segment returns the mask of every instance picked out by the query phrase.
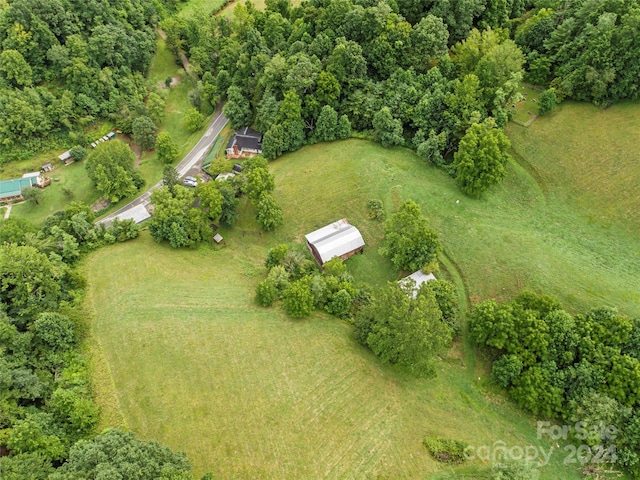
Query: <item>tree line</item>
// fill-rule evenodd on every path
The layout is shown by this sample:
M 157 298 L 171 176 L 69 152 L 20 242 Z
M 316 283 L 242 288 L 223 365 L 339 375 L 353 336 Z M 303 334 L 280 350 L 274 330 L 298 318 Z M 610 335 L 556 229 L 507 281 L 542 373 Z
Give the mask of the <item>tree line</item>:
M 158 16 L 152 3 L 140 0 L 15 0 L 0 6 L 0 158 L 4 160 L 29 157 L 40 150 L 63 146 L 86 145 L 83 129 L 97 119 L 129 119 L 129 124 L 144 107 L 144 100 L 147 94 L 144 77 L 150 65 L 155 49 L 155 32 Z
M 469 320 L 471 339 L 486 352 L 492 362 L 491 376 L 495 383 L 506 389 L 511 397 L 523 408 L 544 418 L 557 419 L 572 427 L 580 421 L 591 434 L 581 442 L 598 449 L 603 448 L 608 455 L 604 460 L 613 461 L 636 476 L 640 473 L 640 319 L 632 319 L 619 314 L 615 309 L 608 307 L 595 308 L 585 313 L 573 315 L 564 310 L 559 302 L 553 297 L 524 292 L 511 301 L 502 303 L 490 300 L 481 303 L 474 308 Z M 616 429 L 614 434 L 602 428 L 610 426 Z
M 161 478 L 165 480 L 186 480 L 191 478 L 190 465 L 184 454 L 177 454 L 159 443 L 136 440 L 133 434 L 112 430 L 96 436 L 99 410 L 93 399 L 88 358 L 80 344 L 87 329 L 83 306 L 85 281 L 74 265 L 82 254 L 104 245 L 127 240 L 138 236 L 138 227 L 131 221 L 115 221 L 108 227 L 93 224 L 94 214 L 88 206 L 75 202 L 48 217 L 40 228 L 21 218 L 11 217 L 0 221 L 0 374 L 0 478 L 8 480 L 72 480 L 82 478 L 129 478 L 133 471 L 145 472 L 145 478 Z

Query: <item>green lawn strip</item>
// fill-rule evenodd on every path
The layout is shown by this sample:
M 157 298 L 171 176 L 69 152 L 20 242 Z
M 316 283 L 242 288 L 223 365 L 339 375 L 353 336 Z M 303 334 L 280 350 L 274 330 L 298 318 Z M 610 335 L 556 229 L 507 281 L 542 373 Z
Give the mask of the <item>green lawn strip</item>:
M 539 96 L 542 91 L 541 89 L 526 85 L 522 85 L 519 90 L 523 98 L 511 106 L 511 110 L 515 112 L 512 117 L 511 120 L 519 125 L 527 127 L 532 124 L 538 115 L 538 106 Z
M 381 365 L 373 355 L 354 341 L 350 325 L 320 313 L 300 322 L 287 319 L 278 308 L 262 309 L 253 302 L 253 289 L 264 273 L 261 248 L 245 248 L 250 238 L 229 236 L 227 247 L 216 251 L 206 246 L 196 250 L 175 250 L 154 243 L 146 233 L 137 240 L 94 252 L 85 265 L 95 317 L 92 330 L 99 341 L 112 374 L 113 388 L 103 375 L 96 377 L 102 389 L 115 388 L 125 422 L 143 438 L 158 439 L 189 454 L 197 476 L 211 470 L 216 478 L 365 478 L 373 476 L 389 478 L 423 478 L 446 469 L 432 460 L 421 445 L 425 434 L 459 439 L 476 446 L 489 445 L 500 439 L 510 445 L 537 445 L 533 420 L 510 406 L 499 396 L 487 398 L 479 384 L 471 383 L 455 349 L 440 362 L 437 379 L 417 380 L 394 368 Z M 571 467 L 562 467 L 559 455 L 551 466 L 545 468 L 543 478 L 580 478 Z M 464 471 L 484 472 L 488 463 L 475 460 Z

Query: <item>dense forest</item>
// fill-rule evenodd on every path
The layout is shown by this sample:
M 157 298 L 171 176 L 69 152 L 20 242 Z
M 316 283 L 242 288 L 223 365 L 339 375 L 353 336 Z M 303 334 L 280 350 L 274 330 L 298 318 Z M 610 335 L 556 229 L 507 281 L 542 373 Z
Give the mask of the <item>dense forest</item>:
M 352 129 L 361 132 L 386 146 L 403 145 L 414 148 L 421 157 L 450 171 L 465 192 L 476 196 L 503 177 L 509 143 L 500 132 L 510 117 L 522 78 L 549 90 L 554 99 L 570 98 L 604 104 L 638 96 L 637 67 L 633 62 L 640 12 L 633 1 L 528 1 L 486 2 L 482 0 L 444 1 L 310 0 L 295 8 L 286 0 L 266 0 L 266 11 L 257 10 L 249 2 L 235 6 L 233 21 L 217 17 L 186 19 L 171 18 L 162 22 L 172 49 L 186 51 L 201 79 L 197 97 L 211 100 L 226 97 L 225 112 L 234 128 L 252 124 L 264 134 L 263 151 L 269 160 L 308 143 L 341 138 Z
M 567 425 L 575 426 L 581 421 L 590 434 L 581 440 L 592 448 L 588 455 L 599 455 L 600 460 L 614 463 L 633 473 L 636 479 L 640 474 L 640 332 L 640 319 L 628 319 L 612 308 L 595 308 L 585 314 L 572 315 L 565 311 L 557 300 L 549 296 L 540 296 L 530 293 L 524 293 L 513 300 L 502 304 L 489 300 L 478 305 L 470 317 L 470 331 L 472 339 L 489 354 L 492 361 L 492 377 L 497 384 L 507 389 L 512 398 L 523 408 L 545 418 L 559 418 Z
M 139 110 L 146 95 L 144 79 L 155 50 L 155 34 L 153 26 L 157 21 L 157 16 L 151 3 L 140 0 L 81 1 L 75 0 L 14 0 L 0 6 L 0 159 L 27 158 L 36 151 L 56 146 L 77 144 L 86 145 L 82 128 L 99 118 L 111 118 L 126 117 Z

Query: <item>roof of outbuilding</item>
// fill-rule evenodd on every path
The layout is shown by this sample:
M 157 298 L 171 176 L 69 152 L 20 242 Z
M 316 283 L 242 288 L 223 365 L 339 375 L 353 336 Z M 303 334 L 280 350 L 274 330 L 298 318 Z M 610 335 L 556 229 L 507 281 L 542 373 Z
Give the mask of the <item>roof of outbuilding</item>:
M 414 287 L 411 293 L 411 297 L 416 298 L 421 285 L 428 282 L 432 280 L 437 280 L 433 273 L 426 274 L 421 270 L 419 270 L 400 280 L 399 281 L 400 284 L 407 287 L 410 282 L 408 279 L 412 279 L 414 283 Z
M 338 257 L 362 247 L 365 243 L 360 233 L 356 227 L 348 223 L 347 219 L 342 219 L 305 235 L 307 242 L 315 247 L 323 263 L 325 263 L 335 257 Z

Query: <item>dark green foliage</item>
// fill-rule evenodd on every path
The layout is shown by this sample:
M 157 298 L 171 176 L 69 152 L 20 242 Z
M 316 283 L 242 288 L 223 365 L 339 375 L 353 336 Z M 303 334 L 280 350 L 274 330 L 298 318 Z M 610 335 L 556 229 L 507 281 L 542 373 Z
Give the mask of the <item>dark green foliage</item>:
M 330 106 L 326 105 L 322 109 L 319 117 L 318 117 L 314 134 L 315 139 L 320 142 L 329 142 L 337 139 L 338 129 L 338 113 Z
M 440 247 L 438 235 L 434 230 L 430 229 L 427 218 L 422 215 L 419 205 L 412 201 L 406 201 L 398 211 L 385 222 L 385 239 L 380 251 L 384 255 L 389 257 L 394 266 L 398 269 L 412 272 L 426 267 L 426 271 L 431 271 L 427 266 L 437 261 L 437 257 Z
M 248 100 L 244 96 L 240 88 L 232 85 L 227 92 L 227 101 L 223 109 L 224 114 L 228 118 L 232 128 L 236 130 L 245 127 L 250 126 L 253 122 L 253 114 Z
M 4 7 L 0 29 L 0 105 L 0 158 L 27 158 L 40 149 L 72 143 L 70 131 L 75 125 L 85 125 L 100 117 L 116 119 L 123 114 L 124 106 L 134 97 L 142 98 L 146 93 L 142 74 L 147 73 L 155 48 L 155 33 L 152 25 L 156 19 L 154 10 L 146 1 L 134 0 L 123 5 L 106 2 L 93 2 L 80 6 L 70 0 L 53 0 L 49 2 L 33 2 L 26 0 L 17 0 Z
M 491 186 L 501 181 L 506 175 L 506 165 L 510 158 L 507 152 L 510 146 L 510 142 L 502 130 L 498 129 L 495 121 L 490 117 L 480 124 L 473 124 L 461 140 L 459 148 L 454 157 L 454 168 L 456 172 L 456 180 L 462 191 L 469 195 L 478 197 Z
M 458 299 L 456 289 L 453 283 L 443 280 L 436 279 L 422 284 L 418 294 L 431 293 L 433 294 L 440 310 L 442 313 L 442 321 L 448 325 L 456 335 L 460 331 L 460 325 L 458 319 Z
M 152 119 L 147 116 L 141 116 L 132 121 L 132 136 L 134 141 L 144 150 L 150 150 L 156 145 L 157 128 Z
M 398 145 L 402 145 L 404 141 L 401 121 L 392 117 L 391 110 L 387 107 L 383 107 L 380 111 L 376 113 L 373 119 L 374 137 L 382 146 L 387 147 Z
M 467 444 L 463 442 L 451 439 L 428 437 L 424 437 L 423 444 L 432 457 L 438 462 L 450 464 L 457 464 L 465 462 L 465 451 Z
M 554 88 L 550 88 L 541 93 L 538 100 L 538 111 L 539 115 L 544 115 L 550 112 L 555 108 L 557 101 L 557 97 L 556 92 Z
M 178 173 L 175 168 L 167 164 L 163 169 L 163 185 L 167 187 L 167 189 L 172 190 L 174 186 L 179 185 L 180 183 L 180 179 Z
M 355 322 L 357 338 L 362 341 L 384 362 L 403 366 L 416 376 L 427 377 L 435 374 L 434 358 L 450 345 L 453 333 L 442 320 L 442 315 L 433 295 L 420 295 L 414 299 L 395 283 L 390 283 L 386 288 L 378 290 L 369 305 L 357 313 Z
M 271 231 L 283 224 L 284 219 L 281 208 L 273 196 L 273 195 L 267 192 L 262 192 L 258 201 L 256 204 L 256 219 L 262 230 Z
M 349 311 L 351 307 L 353 299 L 349 292 L 345 289 L 341 289 L 332 295 L 325 308 L 328 313 L 335 316 L 340 317 L 344 317 Z
M 293 318 L 302 318 L 307 316 L 314 310 L 314 298 L 309 287 L 308 282 L 301 280 L 293 282 L 284 290 L 283 299 L 283 306 L 286 313 Z
M 86 149 L 79 145 L 75 146 L 69 150 L 69 152 L 72 158 L 77 161 L 81 161 L 86 155 Z
M 49 461 L 40 453 L 34 453 L 32 454 L 20 454 L 13 456 L 5 456 L 0 458 L 0 478 L 7 480 L 47 480 L 54 470 Z
M 31 222 L 21 217 L 13 216 L 0 220 L 0 245 L 6 243 L 13 243 L 23 245 L 25 244 L 25 237 L 35 235 L 38 230 Z
M 88 174 L 98 191 L 111 201 L 116 202 L 122 198 L 134 195 L 144 182 L 141 176 L 134 168 L 135 155 L 127 145 L 118 141 L 103 142 L 89 154 L 85 165 Z
M 503 355 L 493 363 L 491 374 L 492 379 L 499 385 L 504 388 L 510 386 L 514 379 L 518 377 L 521 373 L 523 368 L 522 362 L 518 356 L 514 355 Z
M 636 85 L 640 69 L 636 59 L 638 55 L 638 25 L 640 14 L 634 2 L 540 2 L 527 16 L 527 20 L 517 28 L 515 40 L 528 55 L 528 69 L 536 75 L 530 80 L 545 85 L 549 79 L 560 95 L 577 100 L 592 101 L 598 105 L 625 99 L 639 99 L 640 93 Z
M 185 454 L 172 452 L 169 448 L 155 441 L 147 442 L 135 439 L 133 433 L 112 429 L 90 440 L 79 442 L 71 449 L 69 460 L 51 476 L 51 480 L 75 480 L 81 478 L 122 478 L 130 476 L 132 472 L 144 472 L 144 478 L 163 478 L 167 472 L 182 473 L 189 474 L 191 467 Z
M 222 196 L 221 212 L 220 215 L 219 220 L 221 224 L 227 227 L 231 227 L 237 218 L 237 206 L 239 201 L 237 197 L 236 190 L 232 185 L 227 182 L 225 182 L 217 188 Z
M 154 214 L 149 223 L 149 230 L 153 238 L 158 242 L 168 241 L 172 247 L 176 248 L 194 245 L 208 238 L 211 233 L 206 213 L 201 209 L 194 207 L 194 190 L 176 184 L 171 190 L 166 186 L 154 191 L 151 197 L 151 201 L 155 206 Z
M 496 383 L 507 389 L 511 397 L 523 408 L 543 417 L 556 417 L 571 425 L 582 422 L 593 431 L 600 425 L 614 425 L 617 429 L 616 439 L 596 436 L 578 439 L 584 444 L 608 446 L 614 444 L 622 449 L 618 464 L 632 470 L 637 467 L 638 458 L 631 450 L 638 447 L 635 419 L 640 402 L 640 363 L 637 358 L 628 355 L 628 347 L 634 343 L 635 322 L 619 314 L 612 308 L 593 309 L 586 314 L 573 316 L 562 310 L 557 299 L 525 292 L 510 302 L 499 304 L 492 300 L 476 305 L 470 317 L 470 337 L 478 344 L 485 347 L 493 358 L 492 377 Z

